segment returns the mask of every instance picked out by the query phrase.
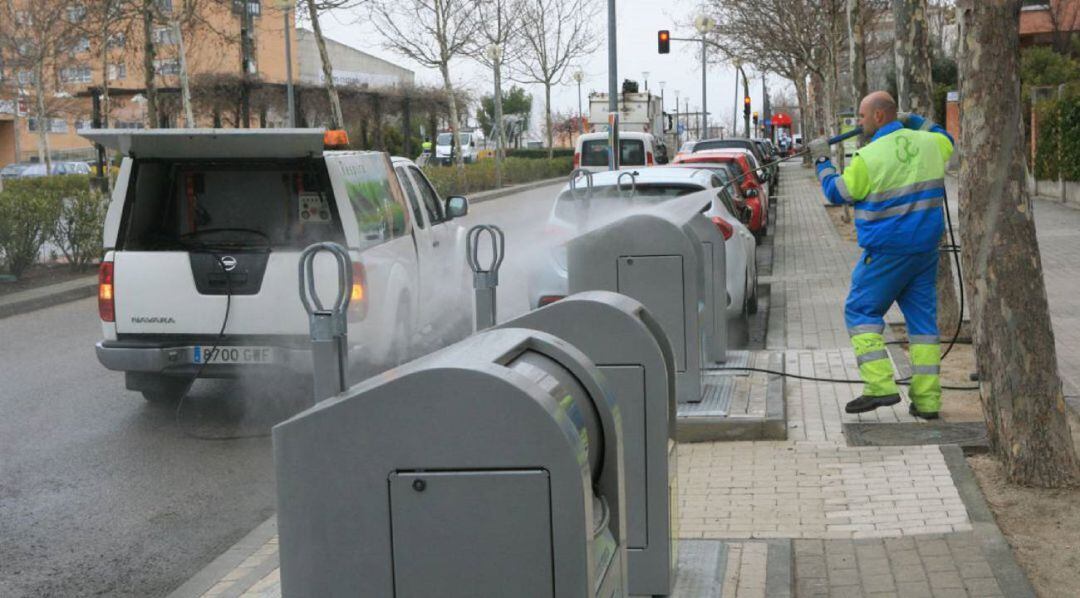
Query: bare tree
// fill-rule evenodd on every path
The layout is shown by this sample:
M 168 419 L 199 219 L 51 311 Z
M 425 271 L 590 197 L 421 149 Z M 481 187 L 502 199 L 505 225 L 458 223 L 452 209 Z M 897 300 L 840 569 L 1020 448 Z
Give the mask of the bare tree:
M 62 87 L 63 74 L 57 68 L 63 56 L 73 49 L 77 38 L 72 16 L 69 10 L 77 6 L 70 0 L 44 0 L 17 4 L 12 0 L 5 0 L 0 10 L 0 49 L 17 70 L 16 82 L 20 87 L 25 83 L 32 85 L 34 100 L 33 110 L 38 138 L 38 157 L 48 170 L 52 168 L 48 134 L 54 113 L 66 103 L 69 96 Z
M 213 0 L 184 0 L 178 10 L 174 2 L 151 2 L 144 5 L 144 9 L 150 12 L 149 23 L 163 23 L 168 33 L 166 37 L 175 47 L 181 95 L 181 102 L 186 128 L 194 128 L 196 123 L 192 106 L 190 80 L 188 67 L 186 45 L 184 37 L 184 29 L 191 29 L 206 24 L 205 12 Z M 243 10 L 250 10 L 245 0 Z
M 965 268 L 972 280 L 974 336 L 984 412 L 993 451 L 1001 460 L 1009 479 L 1015 483 L 1048 487 L 1070 486 L 1080 480 L 1080 470 L 1066 417 L 1067 409 L 1062 392 L 1031 201 L 1025 182 L 1024 138 L 1019 70 L 1020 58 L 1018 25 L 1021 0 L 961 0 L 961 145 L 960 196 L 962 245 Z
M 81 31 L 94 40 L 101 73 L 100 81 L 102 126 L 107 127 L 110 120 L 111 110 L 110 77 L 113 72 L 110 59 L 111 52 L 115 50 L 119 39 L 126 39 L 130 31 L 136 11 L 129 0 L 99 0 L 86 5 L 86 18 L 80 24 Z
M 476 2 L 472 0 L 373 0 L 372 16 L 384 38 L 385 47 L 409 58 L 426 67 L 438 69 L 442 77 L 444 90 L 449 100 L 451 143 L 451 150 L 458 164 L 462 164 L 459 135 L 460 109 L 450 70 L 451 61 L 466 54 L 478 24 L 476 17 Z
M 508 61 L 512 63 L 519 57 L 515 54 L 520 50 L 519 38 L 524 21 L 523 16 L 524 0 L 490 0 L 477 2 L 477 18 L 480 26 L 474 41 L 469 50 L 474 59 L 492 69 L 494 84 L 493 106 L 494 110 L 494 130 L 496 141 L 495 168 L 495 188 L 502 188 L 502 161 L 504 157 L 505 138 L 503 118 L 502 73 L 503 66 Z
M 306 8 L 306 17 L 310 21 L 319 53 L 324 82 L 330 108 L 330 129 L 344 129 L 344 122 L 340 98 L 333 76 L 333 67 L 327 50 L 326 43 L 319 20 L 319 16 L 327 11 L 336 10 L 354 9 L 366 4 L 368 0 L 297 0 L 297 14 L 304 14 Z
M 847 0 L 847 22 L 849 34 L 849 64 L 853 101 L 857 103 L 869 93 L 866 64 L 866 49 L 865 22 L 863 10 L 863 0 Z
M 927 0 L 892 0 L 895 29 L 895 54 L 898 96 L 897 100 L 901 110 L 918 113 L 934 120 L 932 71 L 931 66 L 929 30 L 927 18 Z M 940 259 L 937 278 L 938 310 L 938 324 L 943 334 L 954 334 L 958 327 L 961 316 L 951 263 L 948 259 Z
M 514 66 L 515 76 L 520 82 L 543 84 L 545 91 L 545 125 L 549 159 L 553 156 L 553 138 L 551 92 L 552 86 L 564 83 L 570 66 L 597 49 L 600 40 L 593 34 L 599 6 L 592 0 L 526 0 L 523 12 L 524 23 L 521 38 L 524 48 Z

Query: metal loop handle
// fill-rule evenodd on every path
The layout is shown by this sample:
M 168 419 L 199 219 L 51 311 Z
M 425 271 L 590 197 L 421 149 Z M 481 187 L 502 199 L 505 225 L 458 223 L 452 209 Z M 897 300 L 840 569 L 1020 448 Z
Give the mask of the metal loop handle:
M 352 262 L 347 249 L 339 244 L 331 242 L 319 242 L 311 245 L 304 249 L 300 256 L 299 265 L 299 292 L 301 301 L 307 313 L 311 315 L 318 311 L 322 312 L 330 311 L 336 314 L 343 314 L 349 305 L 353 283 L 352 272 Z M 316 256 L 323 251 L 329 252 L 334 256 L 337 263 L 338 283 L 338 293 L 332 309 L 326 310 L 315 288 L 314 261 Z M 313 301 L 315 309 L 311 308 Z
M 468 264 L 476 275 L 486 274 L 493 275 L 497 282 L 497 276 L 505 255 L 505 235 L 501 229 L 494 225 L 476 225 L 469 230 L 466 239 L 466 250 Z M 480 236 L 486 231 L 490 238 L 492 254 L 491 264 L 486 268 L 481 267 L 479 260 L 479 246 Z
M 634 197 L 636 194 L 636 181 L 637 171 L 627 171 L 622 173 L 617 177 L 616 188 L 621 197 L 625 197 L 629 199 Z M 629 195 L 625 195 L 622 183 L 623 178 L 627 176 L 631 177 L 631 185 L 629 191 Z
M 587 184 L 585 195 L 585 199 L 591 198 L 593 191 L 593 175 L 592 171 L 582 168 L 578 168 L 569 173 L 569 188 L 574 199 L 582 199 L 577 190 L 577 182 L 580 177 L 583 174 Z

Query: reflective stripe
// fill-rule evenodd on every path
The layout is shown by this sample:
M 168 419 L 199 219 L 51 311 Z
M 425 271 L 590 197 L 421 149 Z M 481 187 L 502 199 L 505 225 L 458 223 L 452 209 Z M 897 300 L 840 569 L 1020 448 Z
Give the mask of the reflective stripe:
M 820 170 L 817 175 L 819 182 L 823 180 L 826 176 L 831 175 L 837 174 L 837 170 L 831 166 Z
M 944 179 L 932 179 L 894 189 L 868 194 L 864 201 L 871 203 L 885 201 L 906 195 L 936 189 L 945 189 L 945 183 Z
M 940 365 L 914 365 L 913 368 L 913 375 L 931 375 L 936 376 L 940 374 Z
M 940 339 L 938 335 L 909 335 L 908 340 L 909 344 L 938 344 Z
M 928 131 L 937 124 L 927 118 L 924 118 L 924 121 L 922 125 L 919 130 L 924 131 Z
M 854 199 L 848 190 L 845 182 L 842 177 L 837 177 L 834 181 L 838 192 L 841 196 L 846 202 L 853 203 Z
M 888 354 L 885 349 L 873 351 L 862 355 L 857 355 L 857 362 L 860 366 L 866 363 L 883 359 L 888 359 Z
M 874 324 L 864 324 L 862 325 L 857 325 L 848 329 L 849 336 L 856 336 L 860 334 L 873 333 L 881 334 L 884 329 L 884 325 Z
M 943 198 L 937 197 L 901 205 L 879 211 L 873 211 L 856 209 L 853 214 L 856 220 L 875 221 L 897 216 L 903 216 L 918 211 L 923 211 L 940 208 L 943 204 Z

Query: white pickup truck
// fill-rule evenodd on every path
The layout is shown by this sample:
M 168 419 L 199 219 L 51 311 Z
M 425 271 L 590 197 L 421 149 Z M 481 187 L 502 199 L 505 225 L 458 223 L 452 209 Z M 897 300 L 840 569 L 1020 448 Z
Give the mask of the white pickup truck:
M 465 336 L 471 328 L 470 291 L 464 256 L 464 229 L 454 220 L 468 213 L 467 198 L 442 198 L 412 161 L 378 152 L 323 150 L 323 130 L 299 129 L 235 130 L 195 130 L 100 130 L 87 132 L 84 137 L 125 154 L 104 226 L 105 255 L 100 269 L 99 309 L 104 338 L 97 346 L 97 357 L 107 369 L 126 372 L 126 385 L 151 401 L 174 401 L 185 393 L 194 377 L 233 377 L 269 368 L 306 374 L 312 371 L 308 320 L 298 294 L 299 253 L 312 242 L 333 241 L 347 247 L 353 263 L 354 284 L 348 318 L 351 371 L 356 379 L 408 359 L 422 344 L 443 345 Z M 330 304 L 337 287 L 334 258 L 323 254 L 314 262 L 319 293 Z

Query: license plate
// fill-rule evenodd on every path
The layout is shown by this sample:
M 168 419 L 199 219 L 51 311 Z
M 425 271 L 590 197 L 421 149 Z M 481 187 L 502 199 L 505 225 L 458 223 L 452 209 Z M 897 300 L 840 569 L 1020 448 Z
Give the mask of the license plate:
M 195 346 L 193 353 L 193 364 L 258 364 L 271 363 L 273 359 L 273 350 L 269 347 L 245 346 Z

